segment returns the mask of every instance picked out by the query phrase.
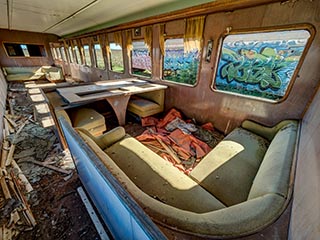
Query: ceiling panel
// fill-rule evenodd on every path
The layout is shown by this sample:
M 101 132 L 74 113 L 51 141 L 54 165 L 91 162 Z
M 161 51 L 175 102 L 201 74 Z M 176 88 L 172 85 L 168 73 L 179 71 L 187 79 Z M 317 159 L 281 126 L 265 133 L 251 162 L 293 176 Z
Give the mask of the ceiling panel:
M 147 0 L 61 0 L 9 0 L 11 16 L 12 21 L 10 29 L 40 32 L 53 33 L 61 36 L 81 31 L 91 31 L 131 21 L 161 14 L 167 12 L 185 8 L 203 3 L 212 2 L 212 0 L 159 0 L 155 1 Z M 0 0 L 0 28 L 8 28 L 7 7 L 7 0 Z
M 12 11 L 12 29 L 42 32 L 51 26 L 55 24 L 68 16 L 77 11 L 84 6 L 90 3 L 93 0 L 79 0 L 75 1 L 63 0 L 50 1 L 46 0 L 13 0 Z
M 0 28 L 8 28 L 7 11 L 7 4 L 6 0 L 0 0 Z

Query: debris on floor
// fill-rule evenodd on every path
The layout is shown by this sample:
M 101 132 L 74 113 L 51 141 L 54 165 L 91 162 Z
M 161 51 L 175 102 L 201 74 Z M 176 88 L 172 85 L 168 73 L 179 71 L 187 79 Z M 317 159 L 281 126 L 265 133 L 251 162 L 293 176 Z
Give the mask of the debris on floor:
M 153 117 L 141 118 L 142 126 L 147 127 L 147 130 L 135 138 L 141 142 L 149 148 L 171 163 L 180 170 L 187 174 L 193 169 L 210 150 L 222 140 L 224 136 L 218 131 L 214 129 L 212 123 L 207 123 L 201 126 L 197 125 L 194 120 L 183 120 L 182 114 L 180 112 L 173 108 L 166 114 L 164 118 L 160 120 Z
M 4 132 L 1 155 L 0 189 L 0 239 L 8 240 L 13 239 L 25 240 L 30 239 L 100 239 L 76 190 L 81 185 L 75 170 L 73 162 L 69 152 L 62 149 L 52 127 L 44 127 L 41 123 L 41 115 L 34 110 L 39 101 L 33 102 L 22 84 L 11 83 L 8 90 L 7 109 L 4 120 Z

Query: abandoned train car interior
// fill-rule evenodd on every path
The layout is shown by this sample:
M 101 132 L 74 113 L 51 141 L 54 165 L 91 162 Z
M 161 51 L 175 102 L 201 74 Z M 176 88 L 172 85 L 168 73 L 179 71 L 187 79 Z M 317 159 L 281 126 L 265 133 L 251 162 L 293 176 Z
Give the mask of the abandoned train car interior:
M 81 0 L 77 1 L 0 0 L 0 141 L 1 148 L 0 239 L 261 239 L 320 239 L 320 154 L 318 145 L 320 141 L 320 1 L 316 0 L 188 0 L 128 1 Z

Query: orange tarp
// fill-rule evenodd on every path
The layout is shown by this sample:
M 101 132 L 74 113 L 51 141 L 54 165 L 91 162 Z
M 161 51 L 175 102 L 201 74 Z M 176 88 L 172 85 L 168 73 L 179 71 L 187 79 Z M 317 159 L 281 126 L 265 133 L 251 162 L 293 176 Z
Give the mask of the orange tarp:
M 178 118 L 182 119 L 182 114 L 175 109 L 171 109 L 163 119 L 159 121 L 159 120 L 153 117 L 142 118 L 142 126 L 153 126 L 144 132 L 139 136 L 135 138 L 158 154 L 163 158 L 171 163 L 180 170 L 187 174 L 192 170 L 195 166 L 211 149 L 206 143 L 200 140 L 191 134 L 184 133 L 181 129 L 177 128 L 171 132 L 165 129 L 166 125 Z M 213 129 L 213 125 L 209 123 L 205 125 L 205 129 Z M 191 122 L 190 120 L 185 122 Z

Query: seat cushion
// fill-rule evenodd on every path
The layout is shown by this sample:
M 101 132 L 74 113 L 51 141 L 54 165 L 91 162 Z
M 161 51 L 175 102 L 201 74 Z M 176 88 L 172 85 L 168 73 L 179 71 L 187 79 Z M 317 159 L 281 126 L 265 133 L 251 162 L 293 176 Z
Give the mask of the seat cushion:
M 152 115 L 158 113 L 162 111 L 162 109 L 160 105 L 152 101 L 147 99 L 141 98 L 135 96 L 134 98 L 130 99 L 129 103 L 128 104 L 128 110 L 142 117 L 144 117 Z
M 226 205 L 230 206 L 247 200 L 248 195 L 254 179 L 267 149 L 269 142 L 265 139 L 246 130 L 241 128 L 236 128 L 227 136 L 205 157 L 201 161 L 190 174 L 190 177 L 199 183 L 203 187 Z
M 198 184 L 176 168 L 170 163 L 162 158 L 135 139 L 131 137 L 127 137 L 104 150 L 120 168 L 131 180 L 132 182 L 148 195 L 164 203 L 181 209 L 199 213 L 221 209 L 225 207 L 221 202 L 198 185 Z
M 106 130 L 105 121 L 104 117 L 93 109 L 87 108 L 81 108 L 76 110 L 71 113 L 71 119 L 72 123 L 75 128 L 83 128 L 87 130 L 92 134 L 95 135 L 99 134 Z

